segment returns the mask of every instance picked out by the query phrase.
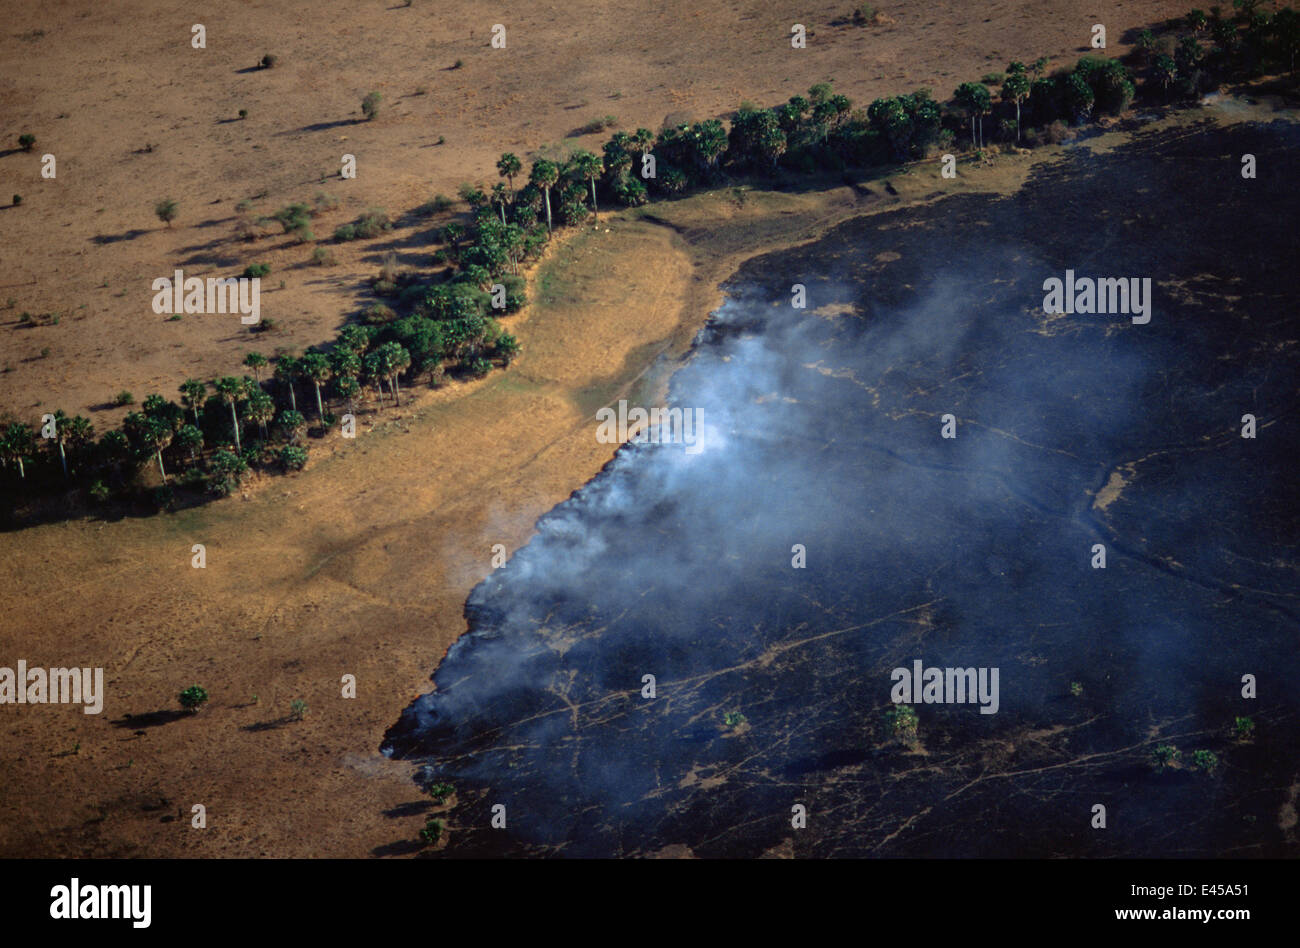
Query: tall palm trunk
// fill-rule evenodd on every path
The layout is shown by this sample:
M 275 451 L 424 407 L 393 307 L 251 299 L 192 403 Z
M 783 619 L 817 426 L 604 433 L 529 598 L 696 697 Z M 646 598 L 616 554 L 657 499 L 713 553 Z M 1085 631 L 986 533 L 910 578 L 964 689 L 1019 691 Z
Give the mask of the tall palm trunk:
M 167 475 L 164 467 L 162 455 L 162 449 L 160 448 L 156 454 L 164 486 L 167 481 Z
M 547 221 L 548 235 L 552 230 L 552 218 L 551 207 L 549 199 L 549 194 L 550 188 L 547 187 L 543 189 L 544 191 L 544 198 Z
M 237 451 L 242 450 L 240 440 L 238 420 L 234 401 L 229 402 L 232 419 L 232 428 L 234 435 L 235 443 Z
M 61 439 L 58 443 L 61 460 L 65 479 L 69 477 L 69 474 L 64 445 Z
M 390 382 L 395 396 L 395 404 L 400 408 L 400 390 L 398 386 L 397 375 L 395 372 L 390 378 Z
M 593 209 L 593 214 L 598 213 L 595 181 L 594 177 L 589 179 Z
M 318 415 L 323 426 L 324 424 L 324 420 L 322 400 L 321 399 L 320 386 L 318 382 L 313 381 L 315 389 L 317 404 L 318 402 Z
M 296 399 L 292 380 L 286 382 L 291 401 L 291 409 L 296 411 Z

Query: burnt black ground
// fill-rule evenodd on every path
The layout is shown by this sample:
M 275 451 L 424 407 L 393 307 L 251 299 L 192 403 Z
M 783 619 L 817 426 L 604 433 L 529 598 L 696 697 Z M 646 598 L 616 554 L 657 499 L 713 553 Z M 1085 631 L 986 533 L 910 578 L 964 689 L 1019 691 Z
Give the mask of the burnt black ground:
M 850 221 L 814 244 L 745 264 L 673 385 L 673 403 L 701 410 L 705 449 L 692 457 L 679 446 L 626 446 L 602 473 L 539 523 L 539 536 L 470 595 L 470 628 L 435 672 L 436 692 L 412 705 L 385 738 L 385 751 L 426 763 L 429 775 L 457 786 L 459 805 L 450 813 L 448 854 L 642 855 L 679 843 L 701 856 L 754 856 L 775 848 L 795 856 L 1295 856 L 1294 806 L 1300 781 L 1297 542 L 1300 514 L 1294 460 L 1300 422 L 1297 382 L 1296 127 L 1282 122 L 1225 128 L 1206 123 L 1139 135 L 1111 154 L 1078 145 L 1009 198 L 969 195 Z M 919 704 L 920 747 L 913 752 L 889 739 L 890 669 L 919 658 L 927 665 L 999 667 L 1001 709 Z M 1133 326 L 1127 316 L 1044 316 L 1042 282 L 1071 268 L 1080 276 L 1151 277 L 1155 285 L 1152 322 Z M 1154 771 L 1150 754 L 1162 742 L 1218 754 L 1216 771 Z M 1128 483 L 1104 509 L 1093 498 L 1117 470 Z M 1255 738 L 1238 742 L 1230 729 L 1239 714 L 1257 722 Z M 1259 417 L 1258 439 L 1239 437 L 1242 414 Z M 1241 179 L 1241 154 L 1257 155 L 1259 178 Z M 789 306 L 792 283 L 808 286 L 808 309 Z M 941 414 L 957 416 L 957 439 L 940 439 Z M 1107 545 L 1107 569 L 1090 568 L 1092 544 Z M 489 829 L 493 804 L 506 804 L 507 828 Z M 1258 677 L 1258 699 L 1241 698 L 1242 675 Z M 808 827 L 791 829 L 792 805 L 807 806 Z M 807 546 L 807 569 L 791 568 L 792 545 Z M 657 698 L 641 698 L 642 675 L 657 676 Z M 1107 829 L 1089 826 L 1096 803 L 1107 806 Z M 727 728 L 726 713 L 742 712 L 746 725 Z

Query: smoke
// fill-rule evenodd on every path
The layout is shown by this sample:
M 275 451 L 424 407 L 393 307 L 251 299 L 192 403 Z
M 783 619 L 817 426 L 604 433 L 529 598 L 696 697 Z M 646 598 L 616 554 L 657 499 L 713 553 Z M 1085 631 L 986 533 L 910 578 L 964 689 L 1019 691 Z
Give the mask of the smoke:
M 1014 201 L 966 195 L 911 214 L 908 229 L 854 220 L 815 245 L 751 261 L 739 272 L 671 387 L 670 404 L 699 411 L 702 451 L 689 455 L 681 444 L 626 444 L 600 475 L 539 521 L 535 538 L 473 591 L 465 609 L 473 631 L 454 645 L 435 676 L 436 691 L 416 702 L 388 735 L 384 751 L 425 760 L 428 775 L 478 791 L 461 823 L 486 825 L 483 807 L 503 802 L 511 815 L 506 834 L 468 833 L 461 845 L 488 851 L 520 846 L 573 855 L 617 855 L 683 842 L 707 854 L 754 855 L 788 835 L 791 803 L 815 799 L 839 816 L 806 832 L 809 853 L 867 855 L 952 794 L 961 797 L 888 852 L 988 855 L 1079 848 L 1062 807 L 1097 775 L 1094 764 L 1061 765 L 1070 753 L 1132 768 L 1147 734 L 1206 713 L 1205 693 L 1230 694 L 1236 672 L 1213 664 L 1225 615 L 1224 549 L 1193 541 L 1202 493 L 1229 515 L 1244 498 L 1204 478 L 1232 461 L 1184 450 L 1178 421 L 1220 384 L 1211 358 L 1184 359 L 1178 339 L 1224 329 L 1157 291 L 1153 323 L 1134 327 L 1127 318 L 1043 314 L 1041 279 L 1071 264 L 1099 275 L 1175 274 L 1155 239 L 1111 251 L 1113 236 L 1078 231 L 1039 241 L 1070 195 L 1031 188 Z M 910 765 L 883 725 L 892 668 L 919 658 L 930 666 L 1000 667 L 1001 707 L 995 716 L 964 707 L 920 708 L 932 769 L 899 784 Z M 1272 662 L 1280 641 L 1274 575 L 1230 617 L 1251 628 L 1231 648 L 1241 664 Z M 961 796 L 975 775 L 1010 773 L 1025 762 L 998 756 L 1023 733 L 1059 726 L 1072 729 L 1070 749 L 1031 744 L 1029 776 Z M 1110 508 L 1093 510 L 1093 496 L 1120 464 L 1181 451 L 1183 466 L 1142 468 Z M 1150 156 L 1086 159 L 1088 189 L 1118 194 Z M 1011 792 L 1025 809 L 998 822 L 996 834 L 973 838 L 960 824 Z M 1287 391 L 1259 358 L 1231 383 L 1233 391 Z M 1128 836 L 1133 852 L 1151 852 L 1163 829 Z M 1071 706 L 1063 697 L 1069 681 L 1083 681 L 1088 698 Z M 791 308 L 791 284 L 808 286 L 808 309 Z M 1110 548 L 1105 571 L 1089 566 L 1094 543 Z M 1168 176 L 1142 182 L 1162 193 L 1185 186 Z M 1295 501 L 1269 508 L 1295 528 Z M 1260 553 L 1248 538 L 1234 537 L 1239 556 Z M 647 674 L 654 676 L 656 696 L 642 697 Z M 1265 481 L 1281 458 L 1262 460 Z M 950 414 L 956 437 L 940 436 Z

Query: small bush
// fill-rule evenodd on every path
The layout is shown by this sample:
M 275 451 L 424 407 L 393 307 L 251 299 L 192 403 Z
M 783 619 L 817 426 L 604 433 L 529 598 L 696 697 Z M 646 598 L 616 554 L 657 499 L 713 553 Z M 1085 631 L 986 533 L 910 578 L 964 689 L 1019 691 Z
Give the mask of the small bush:
M 135 400 L 133 394 L 126 390 L 121 390 L 114 398 L 114 404 L 118 406 L 125 406 L 133 404 Z
M 280 462 L 286 470 L 301 470 L 306 464 L 308 457 L 306 449 L 297 445 L 286 445 L 280 451 L 278 456 Z
M 601 132 L 608 128 L 616 127 L 619 123 L 616 117 L 612 115 L 606 115 L 602 117 L 593 118 L 577 130 L 579 135 L 593 134 Z
M 197 685 L 193 685 L 180 692 L 178 697 L 181 705 L 186 711 L 196 712 L 204 703 L 208 701 L 209 696 L 205 689 Z
M 356 238 L 361 239 L 367 239 L 377 236 L 386 231 L 391 230 L 392 224 L 384 209 L 373 208 L 357 218 L 354 223 Z
M 332 266 L 336 264 L 336 260 L 332 252 L 323 247 L 318 247 L 313 250 L 312 259 L 313 263 L 322 266 Z
M 175 218 L 178 210 L 178 205 L 175 200 L 168 198 L 156 203 L 155 208 L 155 213 L 158 218 L 170 227 L 171 223 Z
M 14 206 L 20 205 L 22 202 L 22 198 L 20 194 L 15 193 L 12 198 L 12 202 Z
M 1252 718 L 1245 716 L 1239 716 L 1235 718 L 1234 727 L 1237 737 L 1244 740 L 1252 736 L 1255 729 L 1255 724 Z
M 251 264 L 244 269 L 242 276 L 245 278 L 265 278 L 271 271 L 270 264 L 262 263 Z
M 724 725 L 729 728 L 739 728 L 747 722 L 746 716 L 740 712 L 732 711 L 724 714 Z
M 444 783 L 434 783 L 424 788 L 425 792 L 429 794 L 437 804 L 441 804 L 455 791 L 452 785 Z
M 382 98 L 381 94 L 377 92 L 369 92 L 362 101 L 361 109 L 367 121 L 372 120 L 377 116 Z
M 97 503 L 103 503 L 107 501 L 111 495 L 110 489 L 106 486 L 102 480 L 96 480 L 89 489 L 89 493 L 92 499 Z
M 356 228 L 351 224 L 344 224 L 336 227 L 333 235 L 335 242 L 347 242 L 356 239 Z
M 291 715 L 295 721 L 299 721 L 303 720 L 308 712 L 308 706 L 304 699 L 296 699 L 291 702 L 290 709 Z
M 29 133 L 26 133 L 19 136 L 18 141 L 19 146 L 25 151 L 30 152 L 34 146 L 36 139 L 34 135 Z
M 272 54 L 267 54 L 262 57 L 259 63 L 260 68 L 267 69 L 272 68 L 278 63 L 278 57 Z
M 917 743 L 919 726 L 919 718 L 911 706 L 904 704 L 900 704 L 888 710 L 885 715 L 886 723 L 891 737 L 905 744 L 911 745 Z
M 1193 752 L 1191 756 L 1193 766 L 1207 773 L 1212 771 L 1217 767 L 1219 762 L 1217 756 L 1212 751 L 1201 749 Z
M 458 58 L 450 68 L 451 70 L 455 70 L 459 69 L 463 67 L 463 60 Z
M 239 109 L 237 114 L 239 119 L 244 120 L 248 117 L 248 113 L 247 109 Z
M 435 818 L 429 818 L 426 822 L 425 827 L 419 831 L 419 837 L 421 842 L 427 845 L 433 845 L 437 843 L 441 837 L 445 824 L 443 820 Z
M 1069 689 L 1071 695 L 1075 697 L 1083 696 L 1084 690 L 1082 683 L 1075 681 L 1077 682 L 1071 682 Z
M 380 325 L 390 323 L 397 319 L 397 313 L 385 304 L 381 303 L 375 303 L 366 309 L 363 313 L 363 319 L 367 324 L 374 325 Z

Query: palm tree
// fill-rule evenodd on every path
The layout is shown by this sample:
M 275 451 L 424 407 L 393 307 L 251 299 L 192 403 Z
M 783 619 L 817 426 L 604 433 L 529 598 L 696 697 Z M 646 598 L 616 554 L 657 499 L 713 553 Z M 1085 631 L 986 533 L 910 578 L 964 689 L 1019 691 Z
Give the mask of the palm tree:
M 204 444 L 204 439 L 201 431 L 197 426 L 187 424 L 177 432 L 175 442 L 187 451 L 192 462 L 196 459 Z
M 290 409 L 281 412 L 276 423 L 288 436 L 288 440 L 292 443 L 296 443 L 301 432 L 306 427 L 306 420 L 300 412 Z
M 0 450 L 6 461 L 16 461 L 22 479 L 25 480 L 24 458 L 34 450 L 35 440 L 31 430 L 28 426 L 20 422 L 11 422 L 0 436 Z
M 954 91 L 954 97 L 959 106 L 970 116 L 973 147 L 980 148 L 982 140 L 982 115 L 987 113 L 991 106 L 991 96 L 986 86 L 979 82 L 964 82 Z M 978 119 L 981 133 L 977 141 L 976 134 L 976 125 Z
M 267 393 L 258 388 L 249 395 L 245 411 L 246 418 L 257 421 L 264 442 L 268 437 L 266 423 L 272 419 L 275 413 L 274 399 Z
M 1021 104 L 1028 97 L 1031 86 L 1024 63 L 1014 61 L 1009 64 L 1006 76 L 1002 84 L 1001 96 L 1004 101 L 1011 101 L 1015 103 L 1017 130 L 1017 141 L 1020 141 L 1021 119 Z
M 198 410 L 202 405 L 206 396 L 206 383 L 192 378 L 182 383 L 179 388 L 184 406 L 193 412 L 195 425 L 199 424 Z
M 65 479 L 69 477 L 69 473 L 65 449 L 65 440 L 69 434 L 67 430 L 69 419 L 62 410 L 57 410 L 53 413 L 54 431 L 54 439 L 58 447 L 60 458 Z
M 155 454 L 163 482 L 166 485 L 167 477 L 161 451 L 170 444 L 174 436 L 173 430 L 163 419 L 140 412 L 132 412 L 123 420 L 123 428 L 131 439 L 142 451 Z
M 83 416 L 78 415 L 68 420 L 66 424 L 60 426 L 68 443 L 72 446 L 74 457 L 81 455 L 94 438 L 94 428 L 91 422 Z
M 212 384 L 222 402 L 228 404 L 230 408 L 236 451 L 241 451 L 239 424 L 236 408 L 236 403 L 243 394 L 244 386 L 241 379 L 231 376 L 216 379 Z
M 551 188 L 559 179 L 559 169 L 555 163 L 545 159 L 540 159 L 534 163 L 530 173 L 530 182 L 542 190 L 544 196 L 548 233 L 552 232 L 552 219 L 551 206 L 549 198 Z
M 522 166 L 520 160 L 515 154 L 507 152 L 502 154 L 496 165 L 499 175 L 506 178 L 509 182 L 512 202 L 514 197 L 514 177 L 520 173 Z
M 490 194 L 492 203 L 498 207 L 500 214 L 502 224 L 506 225 L 506 207 L 507 203 L 506 188 L 501 182 L 497 182 L 492 186 Z
M 332 372 L 328 359 L 322 354 L 318 352 L 312 352 L 304 355 L 301 360 L 301 369 L 303 374 L 311 380 L 314 386 L 318 408 L 318 413 L 322 426 L 325 424 L 320 386 L 331 378 Z
M 384 354 L 384 367 L 390 386 L 395 396 L 395 403 L 400 407 L 400 391 L 398 385 L 398 375 L 411 365 L 411 358 L 409 352 L 396 341 L 383 344 L 381 350 Z
M 260 369 L 268 364 L 267 359 L 261 354 L 257 352 L 249 352 L 246 356 L 243 362 L 244 366 L 250 368 L 254 371 L 254 378 L 260 386 Z
M 571 170 L 589 183 L 592 201 L 593 215 L 597 212 L 595 180 L 605 171 L 601 157 L 585 150 L 581 150 L 572 156 L 570 164 Z
M 650 151 L 655 141 L 655 136 L 654 132 L 646 128 L 638 128 L 632 137 L 630 150 L 636 153 L 638 162 L 642 159 L 644 155 Z
M 349 414 L 355 415 L 354 402 L 360 391 L 360 385 L 355 374 L 350 375 L 336 375 L 334 382 L 335 388 L 339 395 L 347 401 Z
M 387 374 L 385 370 L 387 362 L 386 354 L 381 347 L 367 354 L 363 360 L 364 371 L 368 379 L 372 379 L 375 383 L 381 412 L 384 406 L 381 381 Z
M 288 353 L 277 357 L 274 372 L 275 377 L 285 385 L 290 396 L 292 410 L 296 410 L 296 400 L 293 381 L 301 374 L 299 361 Z
M 336 340 L 336 350 L 345 349 L 359 355 L 368 349 L 371 341 L 370 333 L 364 327 L 356 325 L 348 325 L 341 330 Z

